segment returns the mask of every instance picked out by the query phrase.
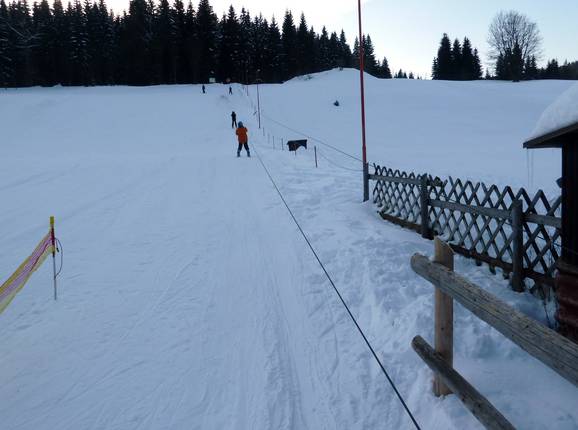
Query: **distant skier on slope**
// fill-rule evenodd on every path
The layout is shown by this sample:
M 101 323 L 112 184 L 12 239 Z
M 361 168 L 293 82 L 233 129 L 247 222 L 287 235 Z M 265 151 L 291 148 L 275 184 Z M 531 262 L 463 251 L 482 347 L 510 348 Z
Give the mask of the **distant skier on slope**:
M 232 95 L 233 93 L 232 88 L 233 87 L 229 86 L 229 95 Z
M 250 157 L 250 153 L 248 143 L 248 129 L 244 127 L 243 123 L 239 121 L 238 127 L 236 131 L 236 134 L 238 138 L 238 144 L 237 157 L 240 157 L 240 154 L 243 147 L 244 146 L 247 152 L 247 156 Z
M 205 94 L 206 92 L 206 88 L 204 84 L 202 86 L 202 93 Z
M 232 128 L 236 128 L 237 126 L 237 120 L 236 113 L 233 111 L 231 114 L 232 124 Z

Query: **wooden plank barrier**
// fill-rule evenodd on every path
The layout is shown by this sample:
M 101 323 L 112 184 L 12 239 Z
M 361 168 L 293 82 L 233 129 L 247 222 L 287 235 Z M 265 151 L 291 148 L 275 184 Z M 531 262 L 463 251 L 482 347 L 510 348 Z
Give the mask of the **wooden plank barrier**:
M 499 300 L 491 294 L 457 274 L 419 254 L 415 254 L 411 260 L 411 266 L 414 271 L 465 307 L 534 357 L 551 368 L 563 377 L 578 387 L 578 345 Z
M 512 341 L 532 356 L 542 362 L 578 388 L 578 345 L 499 300 L 491 294 L 457 274 L 453 270 L 453 254 L 450 245 L 435 237 L 435 254 L 433 262 L 423 255 L 415 254 L 411 260 L 411 267 L 419 275 L 430 282 L 436 287 L 435 296 L 435 351 L 420 336 L 413 338 L 412 347 L 435 373 L 434 382 L 434 395 L 439 396 L 455 393 L 484 426 L 491 429 L 506 428 L 514 428 L 492 405 L 453 369 L 453 299 Z
M 442 356 L 438 353 L 420 336 L 416 336 L 412 342 L 412 347 L 416 352 L 424 361 L 448 387 L 460 397 L 460 399 L 476 418 L 488 429 L 503 430 L 514 429 L 514 426 L 482 395 L 472 386 L 450 365 L 445 360 Z

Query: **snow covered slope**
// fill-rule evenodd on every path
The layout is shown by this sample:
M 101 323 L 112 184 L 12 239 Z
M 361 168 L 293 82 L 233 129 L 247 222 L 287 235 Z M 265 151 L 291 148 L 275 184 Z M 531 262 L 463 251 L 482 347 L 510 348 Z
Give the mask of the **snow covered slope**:
M 426 172 L 445 177 L 450 176 L 531 189 L 542 188 L 546 191 L 558 192 L 555 181 L 560 175 L 561 164 L 559 151 L 547 149 L 526 153 L 521 144 L 529 137 L 542 113 L 560 94 L 573 85 L 574 81 L 534 81 L 515 84 L 495 81 L 461 82 L 406 80 L 381 80 L 368 76 L 366 82 L 368 161 L 394 168 L 419 173 Z M 358 71 L 345 69 L 341 72 L 337 70 L 295 79 L 283 85 L 261 86 L 261 100 L 264 113 L 277 121 L 359 156 L 361 152 Z M 284 128 L 270 121 L 267 125 L 276 134 Z M 339 108 L 332 105 L 336 99 L 340 102 Z
M 359 166 L 339 154 L 320 147 L 320 168 L 315 169 L 311 150 L 294 155 L 281 151 L 258 132 L 250 100 L 239 86 L 230 98 L 224 86 L 210 85 L 205 96 L 194 86 L 135 88 L 63 88 L 0 91 L 2 129 L 0 182 L 2 247 L 0 251 L 0 278 L 8 277 L 47 229 L 48 216 L 54 214 L 65 253 L 59 302 L 51 301 L 50 265 L 43 266 L 0 318 L 0 412 L 2 429 L 339 429 L 412 428 L 411 423 L 373 360 L 273 188 L 256 157 L 237 159 L 229 115 L 232 109 L 249 126 L 252 151 L 263 159 L 423 429 L 480 428 L 456 398 L 435 399 L 430 390 L 431 374 L 409 346 L 414 334 L 432 340 L 432 288 L 408 269 L 413 252 L 432 253 L 431 244 L 412 233 L 383 222 L 370 204 L 360 204 L 360 172 L 333 167 L 328 160 L 355 171 Z M 411 136 L 395 150 L 370 146 L 370 158 L 415 170 L 436 168 L 411 154 L 445 151 L 461 139 L 436 141 L 442 134 L 467 129 L 464 95 L 489 91 L 502 96 L 501 105 L 521 105 L 519 113 L 476 111 L 501 122 L 497 129 L 517 138 L 528 133 L 541 110 L 568 85 L 562 82 L 535 83 L 538 95 L 503 84 L 457 84 L 428 82 L 370 81 L 370 102 L 384 114 L 370 113 L 370 142 L 406 131 Z M 519 428 L 572 429 L 578 427 L 577 390 L 463 309 L 456 308 L 456 367 Z M 345 70 L 260 89 L 267 116 L 304 130 L 353 153 L 358 146 L 355 74 Z M 528 314 L 547 322 L 545 311 L 534 298 L 509 292 L 505 282 L 461 258 L 455 268 Z M 485 154 L 471 149 L 443 168 L 457 175 L 475 168 L 491 177 L 523 181 L 524 168 L 504 170 L 501 161 L 492 169 L 476 167 L 476 158 Z M 447 92 L 443 111 L 453 113 L 439 130 L 421 131 L 412 119 L 439 116 L 433 102 Z M 265 118 L 266 130 L 285 140 L 297 136 Z M 481 127 L 482 118 L 471 126 L 488 139 L 504 137 Z M 418 147 L 420 134 L 431 140 L 431 149 Z M 343 105 L 334 112 L 333 98 L 339 98 Z

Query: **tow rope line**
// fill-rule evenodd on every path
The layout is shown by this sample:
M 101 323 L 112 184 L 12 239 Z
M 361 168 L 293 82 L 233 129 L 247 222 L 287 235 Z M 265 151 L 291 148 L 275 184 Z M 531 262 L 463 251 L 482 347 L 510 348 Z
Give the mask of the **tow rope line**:
M 262 159 L 257 150 L 255 150 L 256 155 L 270 180 L 290 215 L 310 249 L 339 298 L 363 339 L 388 381 L 417 430 L 421 430 L 420 427 L 397 388 L 366 336 L 344 299 L 318 255 L 285 199 Z

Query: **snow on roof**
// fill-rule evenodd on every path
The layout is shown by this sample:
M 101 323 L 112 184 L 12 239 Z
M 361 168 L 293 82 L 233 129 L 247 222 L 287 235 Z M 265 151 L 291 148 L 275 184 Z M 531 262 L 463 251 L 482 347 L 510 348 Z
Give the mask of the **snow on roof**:
M 531 136 L 528 140 L 532 140 L 554 132 L 558 130 L 578 123 L 578 84 L 575 84 L 555 100 L 544 112 L 538 122 Z

